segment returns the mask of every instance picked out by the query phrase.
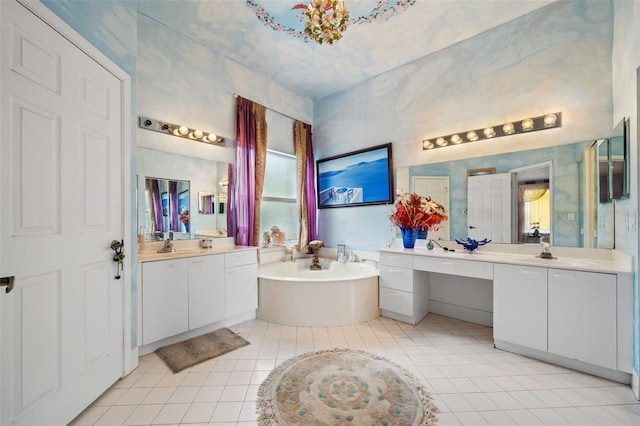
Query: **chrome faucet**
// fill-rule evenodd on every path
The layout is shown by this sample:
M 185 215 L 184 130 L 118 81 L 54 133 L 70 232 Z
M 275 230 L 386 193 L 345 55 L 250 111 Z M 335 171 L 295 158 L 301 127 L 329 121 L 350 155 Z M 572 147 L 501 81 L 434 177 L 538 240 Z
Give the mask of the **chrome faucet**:
M 338 244 L 337 247 L 337 261 L 341 263 L 345 262 L 346 258 L 346 245 L 344 244 Z
M 541 243 L 543 250 L 538 256 L 539 258 L 546 259 L 553 259 L 555 258 L 550 251 L 549 246 L 549 244 L 545 242 Z
M 158 250 L 158 253 L 170 253 L 175 252 L 175 250 L 173 246 L 173 241 L 170 239 L 168 239 L 164 241 L 164 245 L 162 249 Z

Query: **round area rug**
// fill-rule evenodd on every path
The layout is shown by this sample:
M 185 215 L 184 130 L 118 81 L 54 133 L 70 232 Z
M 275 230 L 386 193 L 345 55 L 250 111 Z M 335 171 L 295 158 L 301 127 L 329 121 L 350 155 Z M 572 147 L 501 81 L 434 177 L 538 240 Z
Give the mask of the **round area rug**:
M 273 370 L 259 387 L 257 404 L 259 425 L 367 425 L 431 425 L 435 422 L 434 407 L 428 394 L 417 378 L 403 368 L 388 360 L 363 351 L 344 349 L 336 349 L 307 353 L 287 360 Z

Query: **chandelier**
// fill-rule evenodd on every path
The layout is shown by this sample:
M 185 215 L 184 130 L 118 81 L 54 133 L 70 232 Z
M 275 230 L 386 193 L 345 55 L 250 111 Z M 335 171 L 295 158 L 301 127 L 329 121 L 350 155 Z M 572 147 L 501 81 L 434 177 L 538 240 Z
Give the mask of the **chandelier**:
M 349 12 L 344 3 L 344 0 L 312 0 L 304 12 L 308 19 L 306 23 L 304 31 L 306 35 L 320 44 L 327 43 L 331 45 L 342 38 L 344 32 L 347 28 L 347 22 L 349 19 Z

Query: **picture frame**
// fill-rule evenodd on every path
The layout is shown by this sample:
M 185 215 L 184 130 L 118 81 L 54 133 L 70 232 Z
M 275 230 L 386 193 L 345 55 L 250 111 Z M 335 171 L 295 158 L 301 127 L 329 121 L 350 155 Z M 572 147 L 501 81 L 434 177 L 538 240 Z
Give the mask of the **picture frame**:
M 469 169 L 467 171 L 467 177 L 493 174 L 497 173 L 495 167 L 488 167 L 490 168 Z
M 392 180 L 392 143 L 380 145 L 327 158 L 316 161 L 317 195 L 318 208 L 328 208 L 360 206 L 392 203 L 394 199 Z

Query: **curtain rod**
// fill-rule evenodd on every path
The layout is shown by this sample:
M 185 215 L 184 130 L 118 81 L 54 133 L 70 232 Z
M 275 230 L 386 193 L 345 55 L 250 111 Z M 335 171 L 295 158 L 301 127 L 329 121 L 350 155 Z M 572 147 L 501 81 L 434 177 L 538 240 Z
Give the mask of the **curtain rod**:
M 273 109 L 267 106 L 265 106 L 265 108 L 271 111 L 281 115 L 285 117 L 289 118 L 295 121 L 300 121 L 306 124 L 305 122 L 297 118 L 290 116 L 279 111 Z M 242 96 L 235 92 L 232 93 L 233 97 L 236 98 L 240 96 Z M 252 100 L 250 100 L 253 102 L 256 102 Z M 249 98 L 244 98 L 244 97 L 242 98 L 247 99 Z

